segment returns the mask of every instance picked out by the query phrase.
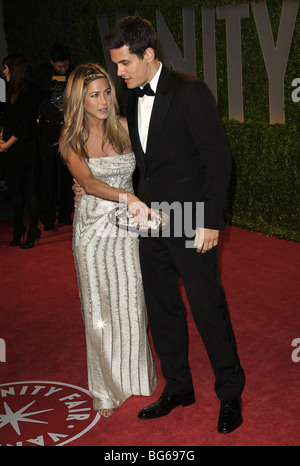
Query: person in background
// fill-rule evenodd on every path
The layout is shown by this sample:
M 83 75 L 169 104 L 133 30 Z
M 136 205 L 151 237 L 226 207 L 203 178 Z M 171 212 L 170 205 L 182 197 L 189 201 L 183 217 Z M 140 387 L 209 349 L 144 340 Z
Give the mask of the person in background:
M 39 98 L 38 88 L 34 82 L 28 61 L 21 54 L 13 54 L 6 57 L 3 61 L 4 69 L 3 73 L 7 82 L 7 99 L 3 120 L 3 128 L 0 143 L 1 156 L 5 158 L 5 178 L 10 192 L 13 214 L 13 240 L 8 244 L 12 246 L 19 246 L 23 249 L 32 248 L 39 240 L 41 233 L 38 227 L 38 199 L 36 187 L 36 161 L 38 126 L 37 122 Z M 26 229 L 23 221 L 24 209 L 26 201 L 29 215 L 29 226 L 26 241 L 20 242 L 25 239 Z
M 3 117 L 6 104 L 6 84 L 4 76 L 3 77 L 0 73 L 0 137 L 2 133 L 3 123 Z M 7 191 L 7 186 L 4 180 L 4 157 L 0 157 L 0 192 L 3 191 Z
M 75 210 L 73 229 L 73 247 L 82 312 L 86 331 L 87 357 L 89 387 L 93 400 L 94 409 L 98 410 L 102 416 L 108 417 L 131 395 L 150 396 L 158 384 L 147 334 L 147 318 L 139 260 L 138 232 L 125 232 L 109 221 L 108 214 L 121 203 L 142 221 L 147 222 L 149 210 L 133 193 L 132 175 L 135 168 L 135 157 L 132 152 L 125 118 L 120 117 L 114 86 L 107 72 L 97 64 L 92 63 L 78 66 L 70 76 L 66 89 L 64 103 L 65 120 L 59 143 L 60 151 L 72 175 L 84 189 L 86 193 L 81 199 Z
M 62 224 L 71 225 L 73 208 L 72 178 L 66 166 L 62 163 L 58 148 L 58 142 L 63 122 L 63 112 L 62 105 L 64 90 L 69 76 L 74 67 L 70 63 L 70 55 L 66 46 L 62 44 L 54 44 L 50 50 L 51 61 L 42 65 L 36 70 L 35 77 L 41 89 L 42 94 L 40 108 L 39 162 L 40 219 L 44 226 L 44 231 L 55 231 L 54 225 L 58 216 L 58 222 Z

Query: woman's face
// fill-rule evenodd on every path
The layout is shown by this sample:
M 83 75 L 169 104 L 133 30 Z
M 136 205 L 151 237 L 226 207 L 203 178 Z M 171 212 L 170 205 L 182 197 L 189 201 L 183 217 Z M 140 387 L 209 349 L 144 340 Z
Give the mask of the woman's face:
M 110 108 L 112 103 L 111 92 L 109 85 L 106 79 L 102 78 L 95 80 L 88 84 L 87 92 L 84 99 L 84 106 L 87 118 L 94 120 L 106 120 L 108 117 Z
M 4 68 L 3 73 L 5 77 L 7 82 L 11 81 L 10 80 L 10 73 L 9 69 L 7 65 L 4 65 Z

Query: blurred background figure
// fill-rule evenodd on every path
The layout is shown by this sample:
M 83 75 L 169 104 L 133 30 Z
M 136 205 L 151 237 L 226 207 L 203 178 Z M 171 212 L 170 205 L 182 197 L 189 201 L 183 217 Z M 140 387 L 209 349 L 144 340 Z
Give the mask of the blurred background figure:
M 5 76 L 0 74 L 0 134 L 2 134 L 3 122 L 3 118 L 6 102 L 6 85 L 4 77 Z M 7 187 L 4 180 L 4 157 L 0 157 L 0 194 L 5 191 L 6 192 L 7 191 Z
M 58 142 L 63 122 L 63 112 L 62 105 L 64 90 L 71 71 L 75 68 L 70 63 L 70 55 L 66 46 L 62 44 L 54 44 L 50 50 L 50 54 L 51 62 L 40 65 L 35 74 L 35 78 L 41 89 L 42 96 L 42 100 L 39 111 L 40 124 L 39 147 L 39 169 L 40 213 L 40 219 L 43 224 L 46 231 L 55 231 L 54 225 L 58 215 L 58 222 L 63 224 L 72 225 L 73 197 L 72 187 L 73 181 L 69 171 L 62 161 L 59 153 Z
M 13 240 L 8 244 L 12 246 L 19 246 L 24 249 L 32 248 L 39 239 L 41 232 L 37 227 L 38 221 L 38 200 L 36 186 L 36 154 L 38 130 L 37 120 L 39 100 L 38 88 L 34 82 L 28 61 L 22 55 L 14 54 L 6 57 L 3 61 L 4 68 L 3 73 L 7 83 L 7 94 L 3 120 L 3 127 L 0 142 L 0 156 L 4 158 L 4 176 L 7 184 L 12 205 L 13 217 Z M 23 222 L 24 210 L 26 200 L 29 214 L 29 227 L 26 242 L 20 242 L 25 239 L 26 228 Z

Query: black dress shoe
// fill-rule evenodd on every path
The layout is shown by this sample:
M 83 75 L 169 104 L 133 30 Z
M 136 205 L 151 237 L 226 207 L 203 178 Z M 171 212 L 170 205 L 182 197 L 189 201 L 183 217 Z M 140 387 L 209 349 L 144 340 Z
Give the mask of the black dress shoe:
M 241 425 L 243 421 L 241 411 L 240 403 L 238 398 L 232 398 L 225 401 L 221 401 L 221 404 L 217 429 L 219 433 L 229 433 L 235 430 Z
M 194 391 L 186 394 L 180 395 L 170 395 L 164 392 L 159 399 L 154 403 L 142 409 L 139 413 L 137 418 L 144 419 L 152 419 L 164 416 L 168 414 L 175 408 L 178 406 L 187 406 L 193 404 L 195 401 Z

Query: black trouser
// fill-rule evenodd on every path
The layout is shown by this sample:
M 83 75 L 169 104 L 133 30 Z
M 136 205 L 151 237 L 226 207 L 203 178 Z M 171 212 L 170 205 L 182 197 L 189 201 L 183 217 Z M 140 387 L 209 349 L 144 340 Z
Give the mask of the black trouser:
M 13 213 L 14 231 L 14 239 L 19 239 L 24 229 L 23 222 L 24 208 L 26 203 L 28 208 L 29 222 L 28 237 L 35 235 L 38 221 L 38 215 L 39 205 L 37 193 L 36 176 L 36 140 L 32 139 L 25 141 L 17 141 L 9 150 L 6 155 L 7 159 L 6 179 L 9 190 Z
M 74 198 L 72 189 L 73 181 L 72 177 L 67 167 L 62 161 L 58 146 L 58 142 L 62 125 L 55 123 L 45 123 L 41 124 L 39 140 L 39 148 L 40 196 L 40 216 L 41 222 L 45 225 L 50 225 L 55 223 L 57 212 L 57 207 L 59 203 L 58 214 L 59 221 L 69 221 L 72 215 L 74 203 Z
M 183 282 L 193 317 L 206 349 L 215 375 L 215 391 L 220 400 L 237 397 L 241 394 L 244 384 L 244 374 L 238 358 L 234 336 L 221 283 L 217 269 L 217 247 L 203 254 L 197 253 L 196 249 L 186 248 L 184 240 L 171 240 L 164 238 L 145 237 L 140 239 L 140 257 L 146 301 L 150 327 L 156 352 L 160 360 L 162 373 L 166 381 L 165 392 L 172 394 L 180 394 L 187 393 L 193 390 L 193 384 L 188 359 L 188 342 L 186 316 L 186 310 L 180 294 L 178 283 L 181 276 Z

